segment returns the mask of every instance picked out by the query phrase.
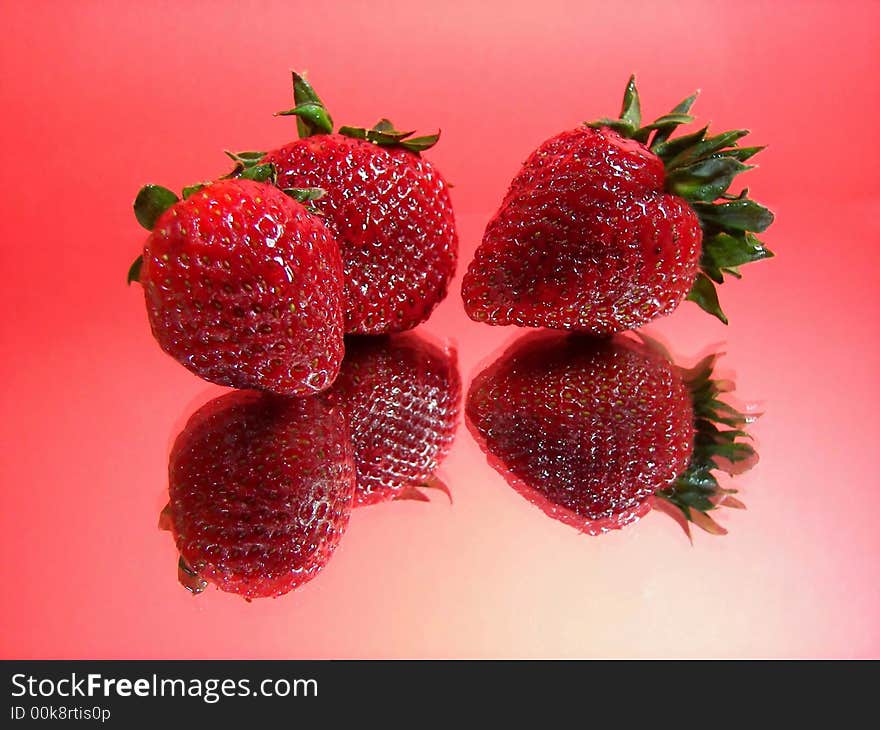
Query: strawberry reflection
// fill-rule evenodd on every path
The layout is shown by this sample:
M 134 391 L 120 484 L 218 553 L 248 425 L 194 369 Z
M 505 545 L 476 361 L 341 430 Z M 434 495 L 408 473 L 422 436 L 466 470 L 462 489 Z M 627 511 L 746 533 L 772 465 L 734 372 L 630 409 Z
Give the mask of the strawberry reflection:
M 502 473 L 519 493 L 550 516 L 589 534 L 598 534 L 630 524 L 647 513 L 658 498 L 676 509 L 682 518 L 715 533 L 724 531 L 708 514 L 721 505 L 739 507 L 743 505 L 719 485 L 714 472 L 721 468 L 734 473 L 752 465 L 757 458 L 743 430 L 748 418 L 718 398 L 733 386 L 712 376 L 716 356 L 707 357 L 691 370 L 680 369 L 656 343 L 623 336 L 605 339 L 540 331 L 520 337 L 500 358 L 474 379 L 465 406 L 469 426 L 495 469 Z
M 340 374 L 328 396 L 330 401 L 340 406 L 348 416 L 353 441 L 357 476 L 356 505 L 368 505 L 391 500 L 406 499 L 427 500 L 425 488 L 443 489 L 450 497 L 448 488 L 436 475 L 437 468 L 451 447 L 459 416 L 461 388 L 455 353 L 441 348 L 412 333 L 381 337 L 346 337 L 346 354 Z
M 289 398 L 252 391 L 238 391 L 221 396 L 202 407 L 189 420 L 173 446 L 169 466 L 169 502 L 160 517 L 160 527 L 172 532 L 179 554 L 178 579 L 189 591 L 200 594 L 210 582 L 224 591 L 252 598 L 283 595 L 315 577 L 329 561 L 347 526 L 352 506 L 402 499 L 427 500 L 423 488 L 446 488 L 434 473 L 451 446 L 459 414 L 460 384 L 454 353 L 444 351 L 412 333 L 376 338 L 351 338 L 338 380 L 329 392 L 311 398 Z
M 354 465 L 351 444 L 343 416 L 319 398 L 287 398 L 249 391 L 237 391 L 213 400 L 196 412 L 178 437 L 171 452 L 169 470 L 169 504 L 163 512 L 160 525 L 172 531 L 180 555 L 179 574 L 182 583 L 193 592 L 200 592 L 209 581 L 223 590 L 250 598 L 282 595 L 313 578 L 326 565 L 347 526 L 354 492 Z

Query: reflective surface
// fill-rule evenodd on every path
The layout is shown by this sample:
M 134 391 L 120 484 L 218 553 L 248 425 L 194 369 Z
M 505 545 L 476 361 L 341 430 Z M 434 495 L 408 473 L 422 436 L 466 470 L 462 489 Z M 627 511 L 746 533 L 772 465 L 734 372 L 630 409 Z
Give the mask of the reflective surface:
M 289 3 L 267 4 L 263 15 L 230 5 L 211 12 L 169 4 L 144 12 L 85 2 L 63 12 L 48 4 L 3 6 L 4 24 L 18 29 L 2 47 L 4 136 L 28 156 L 0 169 L 4 184 L 0 233 L 2 380 L 0 545 L 3 553 L 0 654 L 20 657 L 726 656 L 876 655 L 880 650 L 880 537 L 872 507 L 877 493 L 879 326 L 877 147 L 863 142 L 864 120 L 880 113 L 877 56 L 880 22 L 876 4 L 810 4 L 797 14 L 769 5 L 645 4 L 635 22 L 608 3 L 507 3 L 437 9 L 431 4 L 390 4 L 380 22 L 371 9 L 311 8 L 307 15 Z M 616 112 L 622 82 L 638 70 L 646 114 L 661 113 L 696 87 L 704 89 L 695 112 L 721 129 L 749 126 L 756 143 L 770 143 L 747 183 L 778 216 L 765 238 L 778 257 L 752 265 L 742 282 L 725 283 L 719 295 L 732 324 L 726 328 L 689 304 L 647 328 L 686 367 L 720 349 L 719 376 L 735 378 L 737 403 L 765 413 L 751 428 L 762 460 L 735 480 L 748 510 L 725 510 L 723 538 L 695 530 L 693 546 L 673 519 L 655 510 L 623 530 L 592 538 L 544 516 L 509 487 L 462 425 L 438 473 L 455 500 L 430 490 L 431 502 L 393 501 L 353 510 L 344 538 L 321 574 L 286 597 L 251 601 L 210 588 L 195 598 L 177 583 L 175 542 L 155 523 L 168 498 L 168 458 L 190 414 L 225 391 L 201 382 L 161 352 L 149 334 L 142 293 L 124 285 L 125 273 L 143 238 L 129 207 L 139 185 L 152 180 L 177 187 L 226 170 L 220 149 L 268 148 L 293 138 L 293 123 L 270 114 L 289 105 L 288 67 L 308 67 L 340 123 L 372 123 L 382 115 L 419 129 L 442 127 L 442 140 L 428 155 L 451 183 L 465 263 L 521 161 L 543 138 L 585 119 Z M 457 351 L 463 390 L 523 332 L 468 321 L 458 297 L 462 264 L 449 296 L 419 332 Z M 386 75 L 369 85 L 355 69 L 379 69 Z M 830 106 L 854 111 L 829 120 Z M 328 53 L 326 27 L 340 42 Z

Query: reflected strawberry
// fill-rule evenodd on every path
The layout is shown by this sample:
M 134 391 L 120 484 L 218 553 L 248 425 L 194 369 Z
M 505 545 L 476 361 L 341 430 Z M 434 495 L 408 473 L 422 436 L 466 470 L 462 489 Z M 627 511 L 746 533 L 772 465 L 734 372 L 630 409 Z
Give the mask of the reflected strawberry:
M 676 507 L 685 519 L 715 534 L 725 532 L 708 514 L 720 505 L 743 506 L 721 487 L 713 473 L 720 468 L 735 473 L 751 466 L 757 458 L 743 430 L 748 418 L 717 398 L 732 385 L 712 377 L 716 355 L 706 358 L 690 371 L 675 366 L 657 345 L 620 335 L 609 339 L 541 332 L 524 336 L 475 379 L 468 393 L 466 411 L 469 425 L 495 469 L 502 473 L 516 490 L 550 516 L 593 535 L 628 525 L 648 512 L 655 496 Z
M 356 505 L 367 505 L 397 499 L 428 500 L 423 488 L 449 489 L 434 474 L 451 446 L 458 420 L 461 385 L 454 352 L 443 350 L 415 334 L 406 333 L 382 337 L 346 337 L 346 354 L 338 379 L 326 397 L 347 413 L 353 442 L 357 476 Z
M 179 578 L 195 594 L 211 582 L 225 592 L 240 594 L 247 599 L 285 594 L 316 576 L 329 561 L 348 523 L 355 485 L 352 447 L 344 417 L 320 397 L 295 399 L 242 390 L 222 396 L 205 405 L 191 417 L 173 446 L 169 467 L 169 502 L 160 519 L 160 526 L 171 530 L 180 554 Z

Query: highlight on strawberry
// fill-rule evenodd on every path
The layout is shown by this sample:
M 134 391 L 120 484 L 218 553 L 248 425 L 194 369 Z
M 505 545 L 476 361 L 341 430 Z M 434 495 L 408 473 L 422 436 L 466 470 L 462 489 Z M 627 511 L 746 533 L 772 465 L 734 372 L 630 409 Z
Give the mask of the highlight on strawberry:
M 357 481 L 355 507 L 395 500 L 430 501 L 426 490 L 441 490 L 452 500 L 449 489 L 436 473 L 452 444 L 459 420 L 461 384 L 454 350 L 442 348 L 411 332 L 379 337 L 346 336 L 346 353 L 338 379 L 325 396 L 346 414 L 353 442 Z
M 493 325 L 539 326 L 605 335 L 637 328 L 659 316 L 670 314 L 686 298 L 727 324 L 715 288 L 729 276 L 740 278 L 740 266 L 773 256 L 758 236 L 773 222 L 773 213 L 749 197 L 749 190 L 730 191 L 735 177 L 752 168 L 746 163 L 764 147 L 737 145 L 749 132 L 741 129 L 710 135 L 707 126 L 675 137 L 678 128 L 695 120 L 689 113 L 697 95 L 684 99 L 668 114 L 644 125 L 634 76 L 627 86 L 619 119 L 602 119 L 556 135 L 539 146 L 526 160 L 489 225 L 462 282 L 462 296 L 470 318 Z
M 372 129 L 342 126 L 335 132 L 331 115 L 311 85 L 299 73 L 292 73 L 295 107 L 278 115 L 296 117 L 299 139 L 267 153 L 262 161 L 274 165 L 281 188 L 323 188 L 327 194 L 314 203 L 341 247 L 347 304 L 346 332 L 364 334 L 380 334 L 411 329 L 426 319 L 445 296 L 455 270 L 458 242 L 449 186 L 435 166 L 421 154 L 438 142 L 440 132 L 416 137 L 414 131 L 400 131 L 387 119 L 380 120 Z
M 354 463 L 351 443 L 344 416 L 321 397 L 289 398 L 252 391 L 234 391 L 209 402 L 192 416 L 174 443 L 169 462 L 169 502 L 160 517 L 160 527 L 171 531 L 179 554 L 178 579 L 192 593 L 201 593 L 209 583 L 247 599 L 281 596 L 312 579 L 326 566 L 348 524 L 355 486 Z
M 142 283 L 152 333 L 162 349 L 194 373 L 211 382 L 241 388 L 256 388 L 287 395 L 308 395 L 327 389 L 336 378 L 343 355 L 344 317 L 342 267 L 337 244 L 321 218 L 305 206 L 323 195 L 321 188 L 278 189 L 274 167 L 259 161 L 260 153 L 231 154 L 236 168 L 221 180 L 185 187 L 181 198 L 166 188 L 150 184 L 140 190 L 133 207 L 138 221 L 151 232 L 140 256 L 130 268 L 128 280 Z
M 708 356 L 692 369 L 678 368 L 656 343 L 623 335 L 603 338 L 543 331 L 522 336 L 502 356 L 474 379 L 466 399 L 466 415 L 469 427 L 494 468 L 502 474 L 515 490 L 550 516 L 589 534 L 599 534 L 628 525 L 646 514 L 658 499 L 674 506 L 685 520 L 717 535 L 726 531 L 711 517 L 719 507 L 743 508 L 733 489 L 720 486 L 716 472 L 738 474 L 758 461 L 744 426 L 753 419 L 726 403 L 723 397 L 734 385 L 713 375 L 717 355 Z

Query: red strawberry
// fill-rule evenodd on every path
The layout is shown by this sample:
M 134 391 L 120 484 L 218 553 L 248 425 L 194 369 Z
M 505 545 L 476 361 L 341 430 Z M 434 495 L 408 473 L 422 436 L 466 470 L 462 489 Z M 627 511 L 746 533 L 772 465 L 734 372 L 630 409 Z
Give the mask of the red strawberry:
M 268 153 L 263 161 L 275 165 L 280 187 L 305 188 L 318 186 L 326 190 L 326 196 L 315 203 L 339 241 L 345 274 L 345 288 L 348 301 L 346 332 L 376 334 L 407 330 L 425 320 L 444 297 L 455 268 L 457 253 L 457 233 L 447 184 L 433 165 L 419 154 L 436 142 L 440 134 L 414 138 L 411 133 L 399 132 L 385 119 L 373 131 L 342 126 L 335 135 L 331 118 L 312 88 L 298 75 L 293 74 L 297 107 L 286 114 L 297 114 L 301 139 Z
M 152 232 L 145 245 L 143 257 L 129 275 L 143 284 L 151 328 L 162 349 L 199 376 L 215 383 L 243 388 L 252 387 L 290 395 L 303 395 L 325 390 L 335 379 L 343 354 L 342 270 L 337 245 L 322 220 L 272 185 L 247 179 L 227 179 L 188 190 L 183 201 L 166 189 L 147 185 L 136 200 L 136 214 Z
M 181 577 L 189 589 L 199 593 L 209 581 L 223 590 L 250 598 L 282 595 L 314 577 L 328 562 L 348 523 L 354 488 L 354 470 L 350 440 L 344 418 L 321 398 L 288 398 L 245 390 L 214 399 L 194 414 L 175 442 L 169 462 L 169 501 L 160 524 L 172 530 L 181 558 Z
M 604 120 L 561 133 L 543 143 L 525 162 L 488 227 L 463 280 L 462 295 L 470 318 L 495 325 L 540 326 L 605 334 L 636 328 L 657 317 L 671 313 L 686 297 L 726 323 L 712 282 L 723 283 L 724 273 L 739 277 L 738 266 L 773 255 L 753 234 L 765 230 L 774 219 L 770 211 L 747 197 L 747 190 L 735 196 L 726 192 L 737 174 L 750 168 L 742 163 L 763 148 L 739 148 L 734 145 L 748 131 L 736 130 L 707 138 L 707 130 L 669 139 L 676 126 L 693 120 L 687 113 L 696 97 L 685 100 L 669 114 L 642 128 L 638 96 L 633 78 L 629 81 L 620 120 Z
M 427 499 L 419 488 L 426 487 L 445 488 L 433 474 L 451 446 L 458 422 L 461 385 L 454 352 L 445 352 L 412 333 L 378 338 L 352 337 L 346 338 L 346 354 L 339 377 L 327 396 L 347 412 L 353 442 L 357 475 L 356 505 L 373 504 L 391 499 Z
M 624 337 L 597 339 L 574 335 L 537 333 L 523 336 L 502 357 L 475 379 L 468 394 L 466 411 L 470 426 L 489 455 L 492 466 L 507 476 L 516 490 L 551 516 L 592 535 L 618 528 L 638 519 L 650 509 L 650 498 L 656 494 L 680 508 L 686 518 L 714 532 L 721 529 L 704 513 L 716 507 L 724 493 L 712 473 L 724 457 L 731 466 L 753 460 L 755 451 L 742 441 L 746 418 L 716 398 L 725 386 L 711 378 L 714 357 L 706 359 L 691 371 L 682 371 L 652 349 Z

